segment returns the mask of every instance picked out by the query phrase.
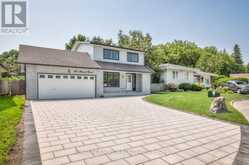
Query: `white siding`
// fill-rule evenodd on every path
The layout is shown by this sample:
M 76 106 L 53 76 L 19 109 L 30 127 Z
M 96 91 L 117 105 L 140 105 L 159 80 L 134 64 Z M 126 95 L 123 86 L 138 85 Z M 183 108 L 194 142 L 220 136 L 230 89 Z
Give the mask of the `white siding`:
M 84 43 L 85 44 L 80 44 L 78 48 L 77 47 L 77 51 L 82 52 L 86 52 L 90 55 L 91 59 L 94 59 L 94 46 L 92 44 Z
M 103 78 L 103 71 L 101 70 L 96 70 L 96 96 L 99 97 L 103 96 L 104 95 L 104 91 L 103 86 L 104 88 L 104 84 L 103 81 L 104 83 Z
M 26 65 L 26 95 L 27 99 L 37 99 L 38 97 L 38 78 L 37 80 L 38 73 L 50 73 L 69 74 L 80 74 L 97 75 L 96 83 L 97 89 L 96 87 L 96 92 L 97 96 L 99 96 L 103 95 L 103 82 L 101 81 L 103 78 L 103 74 L 99 73 L 100 72 L 99 70 L 89 69 L 81 69 L 77 68 L 61 67 L 44 66 L 36 65 Z
M 194 83 L 194 73 L 190 71 L 174 70 L 173 70 L 168 69 L 164 71 L 161 75 L 161 79 L 164 83 L 168 84 L 169 83 L 179 84 L 184 83 Z M 178 73 L 178 77 L 174 79 L 173 76 L 173 71 L 177 71 Z M 188 80 L 186 76 L 186 75 L 188 72 Z
M 77 49 L 77 51 L 84 52 L 88 52 L 92 59 L 99 61 L 101 61 L 117 63 L 131 64 L 138 65 L 144 65 L 144 54 L 143 52 L 135 51 L 124 49 L 111 47 L 99 45 L 95 45 L 87 43 L 81 43 Z M 119 51 L 119 60 L 117 60 L 103 59 L 103 51 L 104 49 L 108 49 L 117 50 Z M 127 59 L 127 52 L 129 52 L 138 53 L 139 59 L 138 63 L 136 62 L 128 62 Z
M 150 94 L 151 90 L 151 74 L 149 73 L 143 73 L 142 76 L 142 92 L 148 94 Z

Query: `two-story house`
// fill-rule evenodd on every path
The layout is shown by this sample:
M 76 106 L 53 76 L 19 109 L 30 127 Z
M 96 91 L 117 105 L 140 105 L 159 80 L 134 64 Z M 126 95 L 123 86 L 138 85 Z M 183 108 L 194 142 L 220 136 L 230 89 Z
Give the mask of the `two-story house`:
M 144 65 L 144 52 L 140 50 L 98 44 L 83 42 L 77 42 L 71 51 L 37 47 L 24 45 L 20 45 L 18 59 L 18 63 L 23 64 L 26 76 L 26 95 L 27 99 L 60 99 L 87 98 L 111 96 L 136 95 L 144 95 L 150 93 L 151 76 L 152 70 Z

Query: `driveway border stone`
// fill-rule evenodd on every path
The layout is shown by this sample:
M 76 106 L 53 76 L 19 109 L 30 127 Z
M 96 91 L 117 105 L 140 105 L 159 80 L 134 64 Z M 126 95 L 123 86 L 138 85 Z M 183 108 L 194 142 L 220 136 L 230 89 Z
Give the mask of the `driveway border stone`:
M 24 116 L 23 114 L 24 120 L 24 133 L 23 152 L 23 157 L 22 164 L 25 165 L 40 165 L 42 164 L 41 161 L 39 149 L 36 132 L 34 122 L 33 115 L 31 110 L 31 106 L 29 101 L 26 101 L 24 111 Z

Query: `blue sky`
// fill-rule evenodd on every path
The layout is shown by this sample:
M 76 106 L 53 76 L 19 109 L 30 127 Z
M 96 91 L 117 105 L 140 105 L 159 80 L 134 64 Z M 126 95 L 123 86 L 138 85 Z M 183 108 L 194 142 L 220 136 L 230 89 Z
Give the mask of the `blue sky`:
M 146 33 L 150 33 L 153 38 L 153 44 L 169 42 L 175 40 L 187 40 L 196 42 L 201 47 L 213 45 L 220 49 L 224 49 L 231 51 L 235 42 L 240 45 L 245 62 L 249 62 L 249 0 L 153 0 L 73 0 L 69 1 L 55 0 L 37 0 L 33 1 L 29 0 L 30 20 L 30 31 L 28 35 L 14 36 L 6 36 L 0 35 L 0 52 L 8 50 L 12 48 L 17 48 L 19 44 L 25 44 L 55 48 L 64 48 L 64 44 L 75 34 L 82 33 L 90 37 L 97 35 L 106 38 L 112 38 L 116 42 L 118 30 L 121 29 L 125 32 L 132 30 L 140 30 Z

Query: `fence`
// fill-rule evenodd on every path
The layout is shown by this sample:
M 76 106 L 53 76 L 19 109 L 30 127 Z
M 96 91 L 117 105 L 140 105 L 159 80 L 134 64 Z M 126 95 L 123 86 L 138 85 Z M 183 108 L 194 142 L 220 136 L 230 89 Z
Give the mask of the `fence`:
M 151 91 L 153 92 L 162 91 L 164 86 L 164 84 L 162 83 L 152 83 L 151 86 Z
M 0 80 L 0 95 L 24 95 L 25 93 L 25 80 Z

